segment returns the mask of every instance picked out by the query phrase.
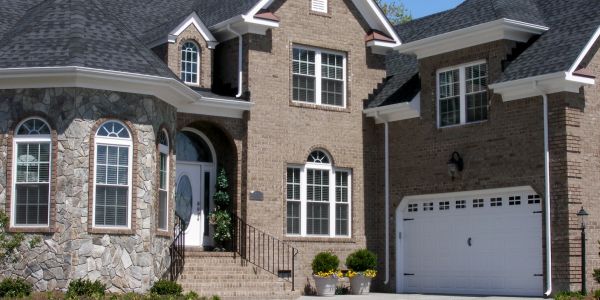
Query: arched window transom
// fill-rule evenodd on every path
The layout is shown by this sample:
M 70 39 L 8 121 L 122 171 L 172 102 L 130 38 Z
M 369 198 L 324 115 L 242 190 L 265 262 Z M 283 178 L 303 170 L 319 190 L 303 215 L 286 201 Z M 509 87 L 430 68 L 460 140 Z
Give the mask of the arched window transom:
M 181 51 L 181 78 L 185 83 L 194 84 L 198 84 L 199 62 L 199 48 L 194 42 L 188 41 L 183 44 Z
M 307 158 L 307 162 L 321 164 L 329 164 L 331 163 L 329 158 L 327 154 L 320 150 L 316 150 L 312 152 L 311 153 Z
M 49 226 L 51 172 L 52 154 L 50 127 L 46 122 L 38 118 L 31 118 L 24 121 L 17 127 L 15 136 L 13 139 L 13 174 L 15 174 L 13 181 L 13 191 L 12 208 L 13 206 L 12 225 L 18 227 L 45 227 Z
M 131 220 L 131 204 L 132 160 L 133 146 L 130 132 L 124 124 L 118 121 L 112 120 L 102 124 L 96 134 L 95 139 L 95 161 L 94 188 L 94 202 L 93 223 L 95 227 L 108 228 L 130 228 Z

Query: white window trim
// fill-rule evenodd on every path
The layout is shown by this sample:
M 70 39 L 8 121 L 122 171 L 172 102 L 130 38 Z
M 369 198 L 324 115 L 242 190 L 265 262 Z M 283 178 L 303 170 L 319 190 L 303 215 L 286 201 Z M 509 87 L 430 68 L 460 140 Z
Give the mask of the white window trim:
M 158 149 L 160 154 L 162 154 L 166 155 L 166 178 L 165 189 L 161 189 L 160 184 L 160 176 L 159 179 L 159 191 L 165 191 L 167 195 L 166 202 L 166 217 L 165 221 L 166 227 L 162 228 L 158 227 L 158 219 L 157 222 L 157 229 L 160 231 L 169 231 L 169 218 L 170 182 L 170 165 L 169 146 L 171 142 L 168 135 L 167 131 L 163 129 L 162 132 L 166 137 L 167 145 L 161 144 L 159 143 Z M 159 177 L 160 175 L 160 155 L 159 156 Z M 159 202 L 160 200 L 160 192 L 159 194 Z M 160 214 L 158 217 L 160 218 Z
M 124 229 L 132 229 L 132 194 L 133 186 L 132 181 L 133 157 L 133 136 L 128 126 L 122 122 L 117 120 L 107 120 L 101 124 L 96 132 L 94 132 L 95 136 L 94 141 L 94 152 L 93 187 L 92 222 L 92 228 L 97 229 L 117 230 Z M 106 146 L 125 146 L 129 148 L 128 155 L 128 207 L 127 226 L 97 226 L 95 220 L 96 201 L 97 175 L 97 163 L 98 147 L 99 145 Z M 121 124 L 129 134 L 129 139 L 110 137 L 97 136 L 98 130 L 108 122 L 115 122 Z M 107 187 L 112 185 L 106 184 Z M 121 187 L 123 185 L 115 185 Z
M 201 49 L 198 43 L 193 40 L 186 40 L 181 44 L 182 48 L 186 43 L 191 43 L 195 45 L 197 49 L 197 61 L 196 72 L 197 76 L 195 82 L 188 82 L 183 78 L 180 79 L 187 85 L 194 86 L 200 86 L 200 82 L 201 58 L 202 58 L 201 53 Z M 181 49 L 180 48 L 179 54 L 180 58 L 179 63 L 180 69 L 184 58 L 182 54 L 183 50 Z M 183 71 L 183 70 L 180 70 L 180 78 Z
M 487 64 L 487 60 L 480 60 L 464 64 L 438 69 L 436 73 L 436 104 L 437 126 L 439 128 L 450 128 L 464 125 L 469 124 L 473 124 L 485 122 L 488 120 L 483 120 L 471 122 L 466 122 L 466 68 L 469 67 L 482 64 Z M 453 70 L 459 70 L 459 93 L 460 99 L 459 103 L 460 109 L 460 122 L 457 124 L 443 126 L 441 125 L 440 104 L 440 74 L 446 72 Z M 488 79 L 489 77 L 489 71 L 488 73 Z
M 293 100 L 292 98 L 292 102 L 297 103 L 318 105 L 319 106 L 335 108 L 347 108 L 347 57 L 346 53 L 338 51 L 318 48 L 309 46 L 299 45 L 294 44 L 292 47 L 292 51 L 294 49 L 298 49 L 310 51 L 315 51 L 315 102 L 313 103 L 303 101 Z M 343 105 L 341 106 L 326 104 L 321 104 L 322 96 L 322 69 L 321 71 L 322 63 L 321 56 L 323 53 L 337 55 L 341 55 L 343 58 Z M 293 91 L 293 81 L 290 86 Z M 293 78 L 293 69 L 291 75 Z M 292 65 L 293 63 L 293 56 L 292 58 Z
M 26 122 L 33 119 L 43 121 L 52 133 L 52 129 L 45 120 L 37 117 L 31 117 L 22 121 L 17 125 L 13 135 L 12 152 L 12 164 L 11 168 L 12 172 L 11 185 L 11 207 L 10 226 L 14 228 L 50 228 L 50 216 L 52 209 L 51 196 L 52 198 L 52 187 L 53 151 L 51 134 L 43 135 L 17 135 L 18 129 Z M 30 225 L 26 224 L 16 224 L 16 195 L 17 173 L 17 145 L 25 143 L 49 143 L 49 180 L 48 184 L 49 188 L 48 199 L 48 224 L 34 224 Z
M 287 168 L 291 168 L 300 169 L 300 200 L 290 200 L 300 203 L 300 234 L 291 234 L 287 233 L 287 214 L 286 217 L 286 236 L 291 237 L 303 237 L 318 238 L 322 237 L 331 238 L 351 238 L 352 234 L 352 173 L 350 169 L 336 168 L 329 164 L 323 164 L 307 162 L 305 165 L 288 165 Z M 322 170 L 329 170 L 329 235 L 321 235 L 307 234 L 307 169 Z M 348 175 L 348 235 L 336 235 L 336 196 L 336 172 L 346 172 Z M 286 196 L 286 206 L 288 201 Z M 287 187 L 287 179 L 286 182 L 286 189 Z

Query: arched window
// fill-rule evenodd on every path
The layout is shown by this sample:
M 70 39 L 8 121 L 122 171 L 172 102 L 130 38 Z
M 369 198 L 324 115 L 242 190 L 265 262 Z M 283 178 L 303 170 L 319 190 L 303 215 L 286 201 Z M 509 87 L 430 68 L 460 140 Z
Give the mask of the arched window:
M 163 129 L 164 130 L 159 131 L 158 138 L 159 164 L 159 184 L 158 219 L 158 229 L 164 231 L 168 231 L 168 211 L 169 177 L 169 139 L 167 131 Z
M 287 235 L 347 237 L 350 235 L 350 170 L 335 168 L 332 164 L 332 160 L 326 152 L 321 150 L 315 150 L 308 156 L 306 164 L 301 166 L 288 166 L 287 171 Z
M 52 154 L 50 126 L 44 120 L 37 118 L 28 118 L 17 126 L 13 140 L 13 175 L 13 190 L 12 205 L 13 209 L 12 226 L 19 227 L 49 227 L 51 175 Z
M 119 121 L 113 120 L 103 123 L 96 132 L 94 143 L 95 151 L 94 197 L 93 220 L 94 227 L 107 228 L 130 228 L 131 224 L 131 203 L 132 181 L 132 159 L 133 147 L 131 134 L 126 126 Z
M 183 43 L 181 51 L 181 78 L 185 83 L 194 84 L 199 84 L 198 76 L 199 72 L 199 54 L 200 54 L 198 46 L 194 43 L 190 41 Z

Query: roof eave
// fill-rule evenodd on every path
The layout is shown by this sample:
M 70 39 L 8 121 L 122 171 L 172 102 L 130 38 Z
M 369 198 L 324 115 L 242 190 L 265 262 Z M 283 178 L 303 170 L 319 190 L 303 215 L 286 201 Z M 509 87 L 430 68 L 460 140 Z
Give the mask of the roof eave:
M 416 55 L 418 59 L 445 53 L 503 39 L 513 40 L 519 42 L 527 42 L 532 36 L 542 34 L 550 28 L 543 26 L 504 18 L 501 19 L 457 30 L 434 36 L 411 42 L 400 45 L 395 48 L 399 53 Z
M 86 88 L 149 95 L 159 98 L 175 107 L 182 112 L 234 118 L 242 118 L 244 112 L 250 110 L 252 103 L 245 101 L 240 101 L 203 97 L 183 83 L 173 78 L 131 73 L 74 66 L 59 67 L 15 68 L 0 69 L 0 89 L 49 88 L 61 87 L 66 88 Z
M 567 92 L 578 93 L 581 87 L 595 84 L 595 79 L 574 75 L 568 72 L 557 72 L 554 73 L 520 79 L 493 84 L 488 87 L 495 93 L 501 95 L 504 102 L 540 96 L 540 90 L 547 94 L 551 94 L 561 92 Z
M 387 122 L 391 122 L 405 120 L 420 117 L 420 91 L 410 102 L 406 102 L 383 106 L 366 109 L 362 110 L 365 116 L 374 118 L 376 123 L 379 124 Z

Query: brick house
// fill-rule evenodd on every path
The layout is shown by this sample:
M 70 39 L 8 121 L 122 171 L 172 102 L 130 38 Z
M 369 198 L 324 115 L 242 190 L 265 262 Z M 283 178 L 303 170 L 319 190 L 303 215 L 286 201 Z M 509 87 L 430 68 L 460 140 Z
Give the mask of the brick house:
M 592 202 L 599 190 L 600 168 L 596 110 L 600 13 L 594 0 L 509 2 L 493 0 L 467 0 L 455 9 L 393 27 L 373 0 L 177 0 L 173 1 L 65 0 L 0 0 L 0 198 L 10 220 L 7 230 L 44 240 L 37 247 L 22 246 L 17 263 L 5 265 L 0 276 L 24 276 L 40 290 L 64 289 L 72 278 L 100 279 L 114 292 L 146 291 L 158 278 L 176 276 L 186 289 L 204 294 L 256 299 L 294 297 L 312 284 L 310 261 L 317 252 L 334 251 L 343 261 L 350 252 L 366 247 L 378 253 L 380 264 L 375 289 L 393 292 L 538 295 L 560 290 L 577 290 L 580 284 L 578 225 L 575 214 L 583 205 L 591 216 L 588 228 L 590 245 L 599 238 L 594 217 L 600 212 Z M 228 174 L 235 226 L 231 252 L 210 252 L 215 245 L 208 215 L 213 210 L 216 176 L 221 169 Z M 588 251 L 588 273 L 600 263 L 595 251 Z

